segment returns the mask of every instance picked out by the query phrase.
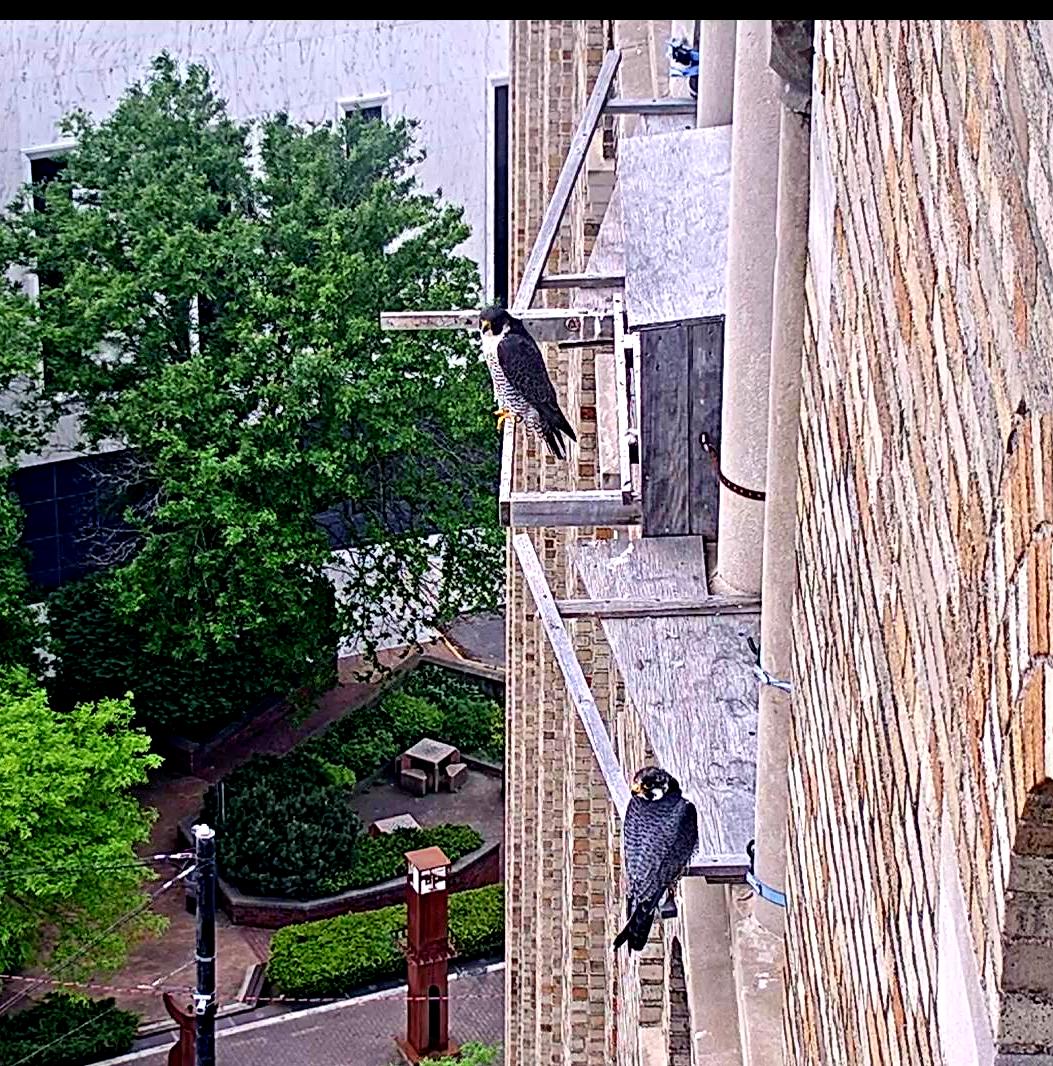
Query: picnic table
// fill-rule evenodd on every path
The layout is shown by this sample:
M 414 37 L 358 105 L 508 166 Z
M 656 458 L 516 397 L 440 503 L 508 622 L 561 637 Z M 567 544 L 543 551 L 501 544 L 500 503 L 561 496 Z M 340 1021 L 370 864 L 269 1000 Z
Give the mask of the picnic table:
M 403 753 L 401 760 L 401 769 L 417 769 L 423 771 L 427 777 L 429 790 L 437 793 L 440 789 L 440 783 L 444 769 L 448 764 L 461 763 L 460 751 L 454 746 L 425 737 Z

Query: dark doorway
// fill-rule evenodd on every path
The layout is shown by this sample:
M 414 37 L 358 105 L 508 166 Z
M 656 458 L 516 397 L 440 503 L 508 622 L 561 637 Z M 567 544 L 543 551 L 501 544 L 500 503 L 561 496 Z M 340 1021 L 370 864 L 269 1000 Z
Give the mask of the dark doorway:
M 428 1041 L 427 1046 L 428 1051 L 440 1050 L 441 1030 L 441 1020 L 440 1016 L 441 1004 L 439 988 L 433 984 L 429 989 Z

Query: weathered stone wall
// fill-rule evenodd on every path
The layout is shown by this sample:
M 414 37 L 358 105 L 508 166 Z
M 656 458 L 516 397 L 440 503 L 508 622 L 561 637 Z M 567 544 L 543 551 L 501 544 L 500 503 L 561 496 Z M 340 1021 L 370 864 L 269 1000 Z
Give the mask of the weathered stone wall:
M 786 1036 L 793 1063 L 990 1063 L 994 1050 L 1053 1047 L 1048 1001 L 1025 995 L 1002 1007 L 1003 947 L 1011 855 L 1026 798 L 1051 772 L 1050 588 L 1053 539 L 1053 276 L 1049 255 L 1053 240 L 1053 76 L 1036 22 L 817 22 L 810 241 L 800 450 L 793 720 L 790 762 Z

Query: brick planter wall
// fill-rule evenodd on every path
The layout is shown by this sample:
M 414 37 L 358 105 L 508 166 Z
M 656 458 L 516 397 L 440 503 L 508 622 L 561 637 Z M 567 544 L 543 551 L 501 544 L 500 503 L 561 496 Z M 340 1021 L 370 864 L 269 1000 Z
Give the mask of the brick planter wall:
M 233 924 L 273 928 L 346 914 L 373 910 L 405 902 L 405 879 L 400 877 L 379 884 L 309 901 L 300 901 L 286 898 L 253 896 L 243 893 L 221 878 L 217 885 L 217 900 Z M 502 877 L 501 844 L 496 841 L 475 850 L 453 864 L 449 880 L 450 891 L 454 892 L 499 883 Z M 187 841 L 191 840 L 191 827 L 197 819 L 189 818 L 180 823 L 180 832 Z

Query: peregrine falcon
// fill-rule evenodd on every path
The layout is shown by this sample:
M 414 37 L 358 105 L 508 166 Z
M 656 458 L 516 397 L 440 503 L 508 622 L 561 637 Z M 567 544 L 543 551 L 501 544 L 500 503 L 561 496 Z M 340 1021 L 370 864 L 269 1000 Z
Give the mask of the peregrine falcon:
M 541 435 L 554 455 L 561 460 L 566 457 L 563 435 L 577 441 L 574 431 L 560 408 L 540 350 L 522 322 L 512 317 L 501 307 L 490 307 L 480 313 L 480 324 L 484 355 L 493 383 L 499 427 L 510 415 L 525 422 L 528 429 Z
M 646 944 L 656 911 L 664 895 L 672 895 L 677 882 L 693 856 L 698 842 L 697 812 L 693 804 L 683 798 L 678 781 L 665 771 L 656 767 L 645 767 L 636 773 L 631 787 L 632 794 L 623 823 L 623 855 L 628 884 L 627 923 L 614 941 L 615 950 L 627 941 L 630 951 L 641 951 Z

